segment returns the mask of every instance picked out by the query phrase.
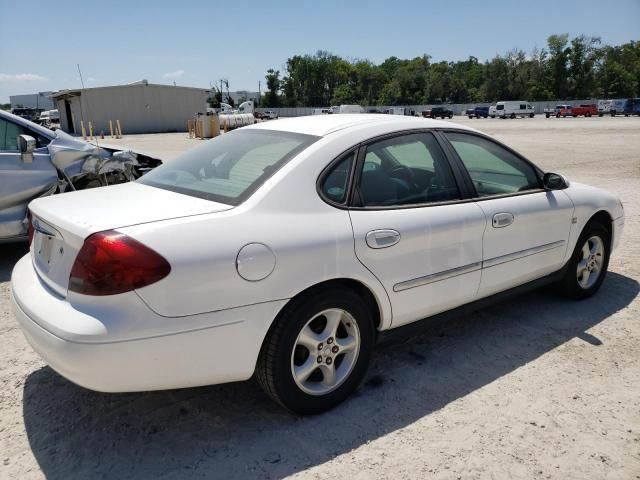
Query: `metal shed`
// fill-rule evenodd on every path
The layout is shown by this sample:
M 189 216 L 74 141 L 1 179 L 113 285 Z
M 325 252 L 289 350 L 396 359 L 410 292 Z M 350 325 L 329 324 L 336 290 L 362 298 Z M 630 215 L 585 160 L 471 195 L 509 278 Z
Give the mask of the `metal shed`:
M 81 133 L 81 121 L 88 132 L 88 121 L 92 123 L 94 134 L 109 133 L 109 120 L 115 126 L 118 119 L 124 133 L 151 133 L 187 131 L 187 122 L 197 114 L 206 112 L 208 98 L 211 90 L 206 89 L 168 85 L 150 84 L 146 81 L 131 84 L 80 89 L 61 90 L 51 95 L 59 111 L 61 128 L 68 133 Z

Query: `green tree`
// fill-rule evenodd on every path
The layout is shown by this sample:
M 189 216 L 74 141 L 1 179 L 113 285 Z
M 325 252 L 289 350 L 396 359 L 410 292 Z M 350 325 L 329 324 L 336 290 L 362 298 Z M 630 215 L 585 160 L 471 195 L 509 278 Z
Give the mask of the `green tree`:
M 215 87 L 213 87 L 213 95 L 208 98 L 207 102 L 211 108 L 218 109 L 220 108 L 220 104 L 222 101 L 222 91 L 219 90 Z
M 265 77 L 267 85 L 267 91 L 263 97 L 263 106 L 270 107 L 279 107 L 280 105 L 279 97 L 280 83 L 280 77 L 279 79 L 280 72 L 269 68 Z
M 552 35 L 548 37 L 547 41 L 549 49 L 549 64 L 551 84 L 551 90 L 555 98 L 562 99 L 567 98 L 569 93 L 568 88 L 568 65 L 570 49 L 567 47 L 568 41 L 568 34 Z
M 333 96 L 331 100 L 331 105 L 352 104 L 357 103 L 355 99 L 355 95 L 352 87 L 348 84 L 343 84 L 336 87 L 333 91 Z
M 294 55 L 287 60 L 282 79 L 279 71 L 269 70 L 266 77 L 268 89 L 262 104 L 272 106 L 328 106 L 332 104 L 357 103 L 364 105 L 400 105 L 433 104 L 448 102 L 470 103 L 503 100 L 542 100 L 601 97 L 627 97 L 640 95 L 640 42 L 633 41 L 617 46 L 601 46 L 600 39 L 582 35 L 570 39 L 568 33 L 548 36 L 546 49 L 535 48 L 529 53 L 522 50 L 512 50 L 483 63 L 473 56 L 461 61 L 443 61 L 432 63 L 428 54 L 405 60 L 393 55 L 377 65 L 366 59 L 348 60 L 321 50 L 312 55 Z
M 597 48 L 600 43 L 600 39 L 582 35 L 573 39 L 572 38 L 570 50 L 568 55 L 569 63 L 569 95 L 573 98 L 589 98 L 595 90 L 596 81 L 594 67 L 602 52 Z

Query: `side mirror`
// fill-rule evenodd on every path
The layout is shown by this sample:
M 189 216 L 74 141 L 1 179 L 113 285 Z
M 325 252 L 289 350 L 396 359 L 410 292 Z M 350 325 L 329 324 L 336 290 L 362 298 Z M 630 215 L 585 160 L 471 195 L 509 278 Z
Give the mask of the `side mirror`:
M 36 147 L 36 139 L 28 135 L 22 134 L 18 136 L 18 145 L 21 156 L 22 163 L 32 163 L 33 159 L 33 152 Z
M 568 188 L 569 183 L 562 175 L 554 173 L 549 172 L 544 174 L 543 179 L 543 185 L 546 190 L 560 190 Z

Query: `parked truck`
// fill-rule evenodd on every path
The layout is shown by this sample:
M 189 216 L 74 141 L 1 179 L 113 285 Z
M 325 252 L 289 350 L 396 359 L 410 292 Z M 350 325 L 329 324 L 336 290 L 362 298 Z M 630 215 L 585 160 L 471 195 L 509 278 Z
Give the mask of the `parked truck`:
M 582 104 L 577 106 L 573 106 L 572 111 L 572 116 L 575 117 L 581 116 L 590 117 L 598 114 L 597 105 L 595 104 Z
M 560 104 L 556 105 L 552 108 L 546 108 L 543 110 L 543 114 L 544 112 L 546 118 L 550 118 L 551 116 L 555 117 L 559 117 L 559 112 L 566 109 L 571 109 L 571 105 L 565 104 Z
M 442 106 L 438 106 L 428 110 L 422 112 L 423 117 L 435 119 L 436 118 L 447 118 L 451 119 L 453 116 L 453 110 L 447 107 Z
M 481 106 L 480 107 L 476 107 L 469 109 L 465 110 L 465 115 L 467 115 L 469 119 L 476 118 L 487 118 L 489 115 L 489 107 L 483 106 L 485 107 Z
M 603 100 L 598 100 L 597 104 L 597 108 L 598 116 L 602 117 L 603 115 L 612 113 L 611 112 L 611 108 L 612 106 L 613 100 L 609 99 L 601 99 Z
M 610 112 L 610 116 L 622 115 L 626 116 L 635 115 L 640 115 L 640 98 L 628 98 L 630 99 L 613 100 L 611 105 Z

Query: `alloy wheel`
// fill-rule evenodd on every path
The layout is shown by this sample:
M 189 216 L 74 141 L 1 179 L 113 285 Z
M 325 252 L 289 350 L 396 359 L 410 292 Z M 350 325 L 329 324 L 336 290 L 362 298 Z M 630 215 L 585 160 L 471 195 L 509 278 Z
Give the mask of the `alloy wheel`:
M 588 289 L 592 287 L 596 282 L 601 274 L 604 262 L 604 256 L 605 250 L 603 240 L 598 236 L 592 236 L 586 241 L 581 250 L 581 256 L 577 266 L 577 281 L 581 288 Z
M 357 323 L 348 311 L 341 309 L 333 308 L 322 311 L 311 318 L 301 330 L 295 342 L 291 356 L 291 372 L 296 385 L 303 391 L 311 395 L 325 395 L 335 390 L 348 378 L 357 361 L 360 350 L 360 333 Z

